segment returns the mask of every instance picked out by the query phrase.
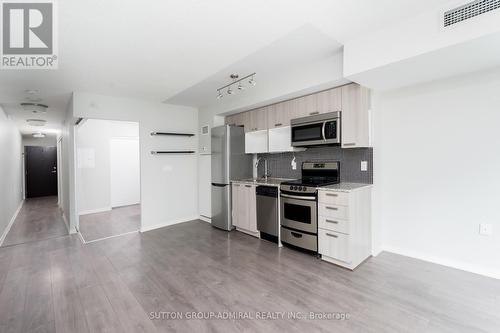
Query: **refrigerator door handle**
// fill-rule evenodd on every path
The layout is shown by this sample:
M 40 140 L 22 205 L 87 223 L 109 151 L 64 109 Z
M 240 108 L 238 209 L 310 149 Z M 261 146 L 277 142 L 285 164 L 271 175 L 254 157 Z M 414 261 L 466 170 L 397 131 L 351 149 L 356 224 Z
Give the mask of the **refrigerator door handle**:
M 212 186 L 219 187 L 225 187 L 229 185 L 227 184 L 213 183 L 212 182 Z

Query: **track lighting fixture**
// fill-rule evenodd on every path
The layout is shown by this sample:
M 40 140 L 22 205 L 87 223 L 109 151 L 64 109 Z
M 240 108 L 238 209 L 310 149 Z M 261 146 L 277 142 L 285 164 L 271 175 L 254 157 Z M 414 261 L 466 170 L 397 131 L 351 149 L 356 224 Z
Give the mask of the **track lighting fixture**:
M 217 99 L 220 99 L 224 97 L 222 93 L 227 87 L 226 94 L 231 95 L 235 93 L 235 90 L 233 90 L 233 85 L 235 85 L 236 86 L 238 91 L 242 91 L 246 89 L 245 85 L 242 83 L 249 78 L 248 82 L 251 86 L 255 86 L 256 84 L 255 77 L 256 73 L 252 73 L 252 74 L 246 76 L 240 79 L 238 74 L 231 74 L 229 78 L 233 81 L 232 82 L 228 84 L 217 89 Z

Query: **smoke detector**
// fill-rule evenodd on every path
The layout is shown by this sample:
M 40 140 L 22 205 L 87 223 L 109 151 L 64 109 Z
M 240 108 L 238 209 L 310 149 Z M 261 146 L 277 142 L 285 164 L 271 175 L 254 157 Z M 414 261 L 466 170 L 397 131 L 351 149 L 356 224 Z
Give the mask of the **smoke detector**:
M 34 126 L 38 127 L 45 126 L 46 122 L 46 120 L 40 119 L 27 119 L 26 121 L 30 126 Z
M 34 113 L 46 113 L 48 108 L 48 106 L 44 104 L 34 103 L 21 103 L 21 105 L 25 111 L 30 111 Z

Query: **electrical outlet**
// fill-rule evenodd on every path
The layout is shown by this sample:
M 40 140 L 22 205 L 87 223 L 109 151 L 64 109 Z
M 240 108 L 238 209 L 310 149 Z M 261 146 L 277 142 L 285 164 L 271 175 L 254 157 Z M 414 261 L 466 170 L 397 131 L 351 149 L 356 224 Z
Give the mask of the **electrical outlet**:
M 479 234 L 482 235 L 487 236 L 491 236 L 493 233 L 493 229 L 492 224 L 480 224 L 479 227 Z
M 361 171 L 368 171 L 368 161 L 361 161 L 361 167 L 360 165 Z

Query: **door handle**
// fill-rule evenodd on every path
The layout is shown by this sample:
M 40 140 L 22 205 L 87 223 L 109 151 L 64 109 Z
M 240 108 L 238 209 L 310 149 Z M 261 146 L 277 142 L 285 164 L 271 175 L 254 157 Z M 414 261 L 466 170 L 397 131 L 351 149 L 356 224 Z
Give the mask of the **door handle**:
M 333 234 L 327 233 L 326 234 L 327 236 L 335 238 L 338 238 L 338 236 Z

